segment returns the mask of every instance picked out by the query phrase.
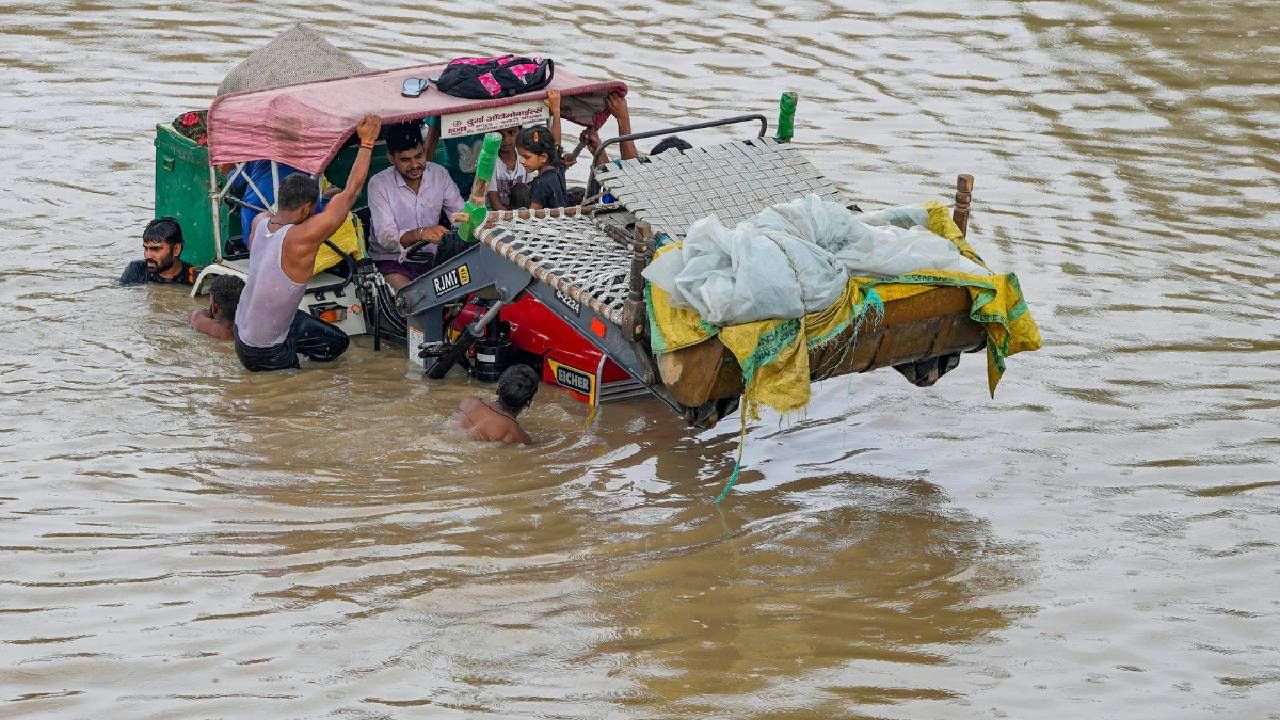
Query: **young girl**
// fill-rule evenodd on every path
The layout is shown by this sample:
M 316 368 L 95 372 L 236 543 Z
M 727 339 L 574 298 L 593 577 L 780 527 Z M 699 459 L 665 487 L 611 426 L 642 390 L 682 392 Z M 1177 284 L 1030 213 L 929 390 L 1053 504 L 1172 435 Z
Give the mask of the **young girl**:
M 523 129 L 517 137 L 516 147 L 520 156 L 520 161 L 528 175 L 538 174 L 530 184 L 530 209 L 538 209 L 563 207 L 567 204 L 565 179 L 563 171 L 564 163 L 551 130 L 545 126 L 540 125 Z
M 529 207 L 528 175 L 515 147 L 521 128 L 513 127 L 500 130 L 502 140 L 493 177 L 493 189 L 488 192 L 486 198 L 489 209 L 505 209 L 525 208 Z M 558 90 L 549 89 L 543 102 L 547 106 L 551 118 L 549 127 L 556 147 L 560 147 L 560 106 L 561 96 Z

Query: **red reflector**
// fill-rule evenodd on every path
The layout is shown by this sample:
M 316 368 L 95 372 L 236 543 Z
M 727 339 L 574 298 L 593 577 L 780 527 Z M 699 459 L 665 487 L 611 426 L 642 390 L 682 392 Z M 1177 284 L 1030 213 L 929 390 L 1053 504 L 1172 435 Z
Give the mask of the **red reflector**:
M 605 337 L 607 329 L 604 323 L 599 318 L 592 318 L 591 327 L 592 332 L 597 336 L 601 338 Z

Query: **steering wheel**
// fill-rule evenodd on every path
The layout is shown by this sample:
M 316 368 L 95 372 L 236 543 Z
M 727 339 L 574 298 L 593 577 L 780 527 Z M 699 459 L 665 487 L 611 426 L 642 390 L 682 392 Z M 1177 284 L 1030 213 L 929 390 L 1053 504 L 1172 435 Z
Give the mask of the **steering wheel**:
M 461 242 L 458 235 L 458 230 L 454 228 L 446 231 L 437 243 L 435 252 L 428 252 L 426 247 L 433 244 L 424 240 L 413 244 L 406 251 L 406 260 L 419 263 L 429 263 L 433 266 L 441 261 L 441 252 L 447 252 L 449 259 L 465 248 L 466 244 Z
M 406 250 L 405 257 L 406 260 L 417 263 L 429 263 L 433 261 L 435 257 L 435 253 L 427 249 L 434 245 L 431 241 L 422 240 L 415 243 Z

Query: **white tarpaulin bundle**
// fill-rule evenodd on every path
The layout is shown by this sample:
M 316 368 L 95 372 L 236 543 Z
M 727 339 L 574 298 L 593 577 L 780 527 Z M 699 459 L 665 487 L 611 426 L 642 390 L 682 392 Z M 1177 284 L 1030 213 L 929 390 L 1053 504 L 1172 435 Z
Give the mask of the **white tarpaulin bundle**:
M 888 277 L 925 269 L 941 269 L 989 276 L 990 272 L 963 256 L 952 242 L 927 230 L 928 212 L 920 207 L 895 208 L 871 214 L 856 214 L 839 204 L 811 195 L 773 206 L 729 229 L 714 214 L 691 225 L 681 248 L 662 253 L 643 272 L 644 277 L 670 294 L 672 303 L 695 310 L 703 320 L 720 327 L 767 319 L 794 318 L 827 308 L 841 296 L 850 277 Z

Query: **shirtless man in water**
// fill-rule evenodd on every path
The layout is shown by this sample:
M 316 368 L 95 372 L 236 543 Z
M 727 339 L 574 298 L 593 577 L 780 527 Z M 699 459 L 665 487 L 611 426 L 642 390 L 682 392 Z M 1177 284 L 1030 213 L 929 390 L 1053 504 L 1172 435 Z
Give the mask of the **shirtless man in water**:
M 472 440 L 500 442 L 508 444 L 522 443 L 529 444 L 532 440 L 516 421 L 516 416 L 530 404 L 540 384 L 540 376 L 528 365 L 514 365 L 502 373 L 497 384 L 497 403 L 491 403 L 477 397 L 469 397 L 462 400 L 458 409 L 462 427 Z
M 232 340 L 234 335 L 234 324 L 237 308 L 244 284 L 240 278 L 230 275 L 219 275 L 210 282 L 209 289 L 210 302 L 208 308 L 194 309 L 189 316 L 189 327 L 220 340 Z

